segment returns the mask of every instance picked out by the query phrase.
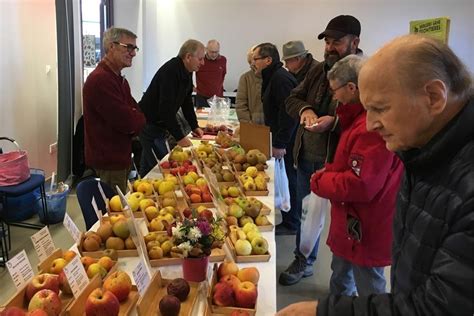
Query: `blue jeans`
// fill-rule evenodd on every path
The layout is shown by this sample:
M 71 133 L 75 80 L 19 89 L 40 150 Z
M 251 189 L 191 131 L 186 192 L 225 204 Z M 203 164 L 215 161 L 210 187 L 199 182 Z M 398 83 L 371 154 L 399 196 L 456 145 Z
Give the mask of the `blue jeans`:
M 168 152 L 166 145 L 167 136 L 165 132 L 157 131 L 153 128 L 147 129 L 147 125 L 140 135 L 140 141 L 142 148 L 142 153 L 141 157 L 139 174 L 143 178 L 157 163 L 157 162 L 152 152 L 152 148 L 155 153 L 157 157 L 161 160 Z M 153 133 L 150 133 L 152 129 Z
M 384 267 L 364 267 L 356 265 L 340 257 L 333 255 L 331 266 L 333 272 L 330 279 L 330 293 L 334 295 L 357 296 L 355 295 L 366 296 L 372 294 L 381 294 L 386 293 L 386 281 L 384 275 Z
M 310 180 L 311 176 L 316 170 L 321 169 L 324 165 L 322 162 L 318 163 L 314 162 L 310 162 L 299 158 L 297 169 L 296 171 L 297 175 L 297 186 L 296 191 L 297 201 L 300 212 L 300 219 L 301 217 L 301 207 L 303 198 L 310 193 Z M 313 265 L 314 261 L 316 261 L 320 238 L 318 237 L 311 252 L 309 256 L 306 260 L 307 265 Z M 302 256 L 301 252 L 299 250 L 301 234 L 301 225 L 299 225 L 297 230 L 296 237 L 296 244 L 295 255 Z

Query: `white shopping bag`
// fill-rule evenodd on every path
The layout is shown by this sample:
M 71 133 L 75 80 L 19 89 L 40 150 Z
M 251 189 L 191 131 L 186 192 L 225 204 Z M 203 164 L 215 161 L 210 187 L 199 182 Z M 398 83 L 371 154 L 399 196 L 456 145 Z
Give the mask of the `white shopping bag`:
M 324 227 L 326 211 L 328 210 L 328 200 L 320 197 L 312 192 L 303 199 L 302 204 L 301 233 L 300 245 L 299 250 L 306 257 L 308 257 L 312 250 L 316 241 L 319 237 Z
M 275 163 L 275 207 L 287 213 L 291 208 L 289 185 L 285 167 L 284 158 L 279 159 L 275 159 Z

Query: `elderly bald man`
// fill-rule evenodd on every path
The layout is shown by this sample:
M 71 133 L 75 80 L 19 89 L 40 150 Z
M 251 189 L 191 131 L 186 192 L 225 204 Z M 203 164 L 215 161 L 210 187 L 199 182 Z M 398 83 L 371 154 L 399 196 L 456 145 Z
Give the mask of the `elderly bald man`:
M 416 35 L 408 35 L 393 40 L 374 55 L 360 71 L 359 84 L 361 100 L 367 112 L 367 130 L 379 133 L 385 141 L 388 149 L 397 153 L 405 165 L 405 174 L 400 189 L 393 226 L 394 236 L 392 249 L 391 293 L 358 297 L 330 296 L 317 301 L 296 303 L 280 311 L 279 315 L 474 315 L 474 161 L 474 101 L 473 82 L 470 72 L 448 46 L 436 40 Z
M 220 54 L 220 43 L 214 39 L 208 41 L 206 48 L 206 52 L 203 66 L 196 73 L 196 101 L 195 105 L 198 107 L 208 106 L 207 100 L 215 95 L 222 98 L 224 89 L 223 85 L 227 69 L 227 62 L 226 57 Z

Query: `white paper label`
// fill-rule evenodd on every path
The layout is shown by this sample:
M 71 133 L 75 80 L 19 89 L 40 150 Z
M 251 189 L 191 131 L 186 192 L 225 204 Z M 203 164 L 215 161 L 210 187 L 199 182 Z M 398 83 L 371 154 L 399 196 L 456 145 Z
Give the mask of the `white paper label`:
M 6 264 L 9 272 L 17 289 L 21 288 L 34 277 L 34 273 L 32 267 L 28 258 L 25 250 L 22 251 L 10 259 Z
M 91 203 L 93 207 L 99 222 L 100 224 L 102 217 L 102 211 L 98 209 L 97 202 L 96 204 L 95 197 L 92 197 L 92 199 Z
M 63 224 L 70 234 L 76 243 L 77 244 L 81 243 L 80 242 L 81 231 L 80 233 L 80 231 L 69 215 L 66 212 L 64 219 Z
M 139 292 L 140 296 L 143 296 L 150 283 L 150 276 L 146 267 L 142 261 L 140 261 L 135 268 L 132 273 L 137 287 Z
M 70 263 L 66 265 L 63 269 L 72 291 L 75 298 L 78 298 L 79 295 L 87 285 L 89 281 L 88 277 L 79 257 L 81 256 L 74 256 Z
M 46 225 L 45 227 L 40 230 L 36 233 L 31 236 L 31 239 L 38 256 L 40 262 L 43 261 L 54 252 L 55 248 L 56 249 L 48 228 Z
M 100 182 L 98 182 L 98 188 L 101 195 L 103 199 L 104 203 L 105 205 L 107 201 L 107 198 L 103 189 Z

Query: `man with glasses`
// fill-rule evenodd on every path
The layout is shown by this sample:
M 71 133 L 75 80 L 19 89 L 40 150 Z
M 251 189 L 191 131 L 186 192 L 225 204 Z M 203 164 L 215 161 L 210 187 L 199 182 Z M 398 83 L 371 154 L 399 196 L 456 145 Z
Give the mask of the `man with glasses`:
M 203 130 L 199 128 L 192 100 L 192 73 L 198 71 L 204 63 L 205 46 L 197 40 L 190 39 L 182 45 L 177 56 L 165 63 L 156 73 L 140 102 L 140 106 L 146 117 L 146 124 L 140 135 L 140 140 L 142 147 L 142 155 L 139 174 L 143 177 L 157 164 L 153 151 L 160 160 L 168 153 L 166 141 L 168 133 L 172 135 L 179 146 L 184 147 L 192 146 L 191 140 L 184 134 L 177 120 L 177 113 L 180 108 L 184 117 L 196 137 L 203 136 Z
M 126 29 L 112 27 L 104 32 L 103 39 L 103 45 L 106 55 L 93 71 L 89 74 L 83 88 L 84 144 L 85 142 L 85 162 L 87 166 L 94 169 L 98 177 L 113 188 L 117 185 L 125 193 L 128 176 L 131 166 L 132 138 L 139 134 L 145 123 L 145 118 L 131 94 L 129 85 L 125 77 L 121 75 L 121 69 L 132 66 L 132 60 L 138 51 L 136 44 L 137 35 Z
M 317 170 L 323 167 L 324 162 L 331 161 L 337 144 L 337 135 L 331 132 L 335 124 L 334 114 L 337 102 L 333 101 L 326 74 L 337 61 L 350 54 L 362 53 L 358 47 L 361 28 L 360 23 L 355 17 L 348 15 L 340 15 L 331 20 L 324 31 L 318 35 L 318 39 L 325 39 L 325 48 L 324 61 L 308 72 L 304 81 L 293 90 L 286 102 L 286 109 L 289 115 L 300 122 L 296 135 L 293 155 L 297 171 L 297 200 L 300 205 L 304 197 L 310 193 L 310 176 Z M 301 233 L 299 226 L 296 236 L 295 258 L 286 270 L 280 274 L 279 282 L 283 285 L 290 285 L 299 282 L 302 277 L 310 277 L 313 273 L 313 264 L 316 259 L 319 242 L 319 236 L 315 236 L 314 246 L 307 259 L 299 250 Z
M 225 56 L 220 55 L 220 43 L 214 39 L 208 41 L 204 62 L 204 63 L 196 73 L 196 107 L 208 107 L 207 100 L 215 95 L 219 97 L 223 97 L 223 92 L 224 90 L 223 85 L 226 72 L 226 65 L 227 61 Z

